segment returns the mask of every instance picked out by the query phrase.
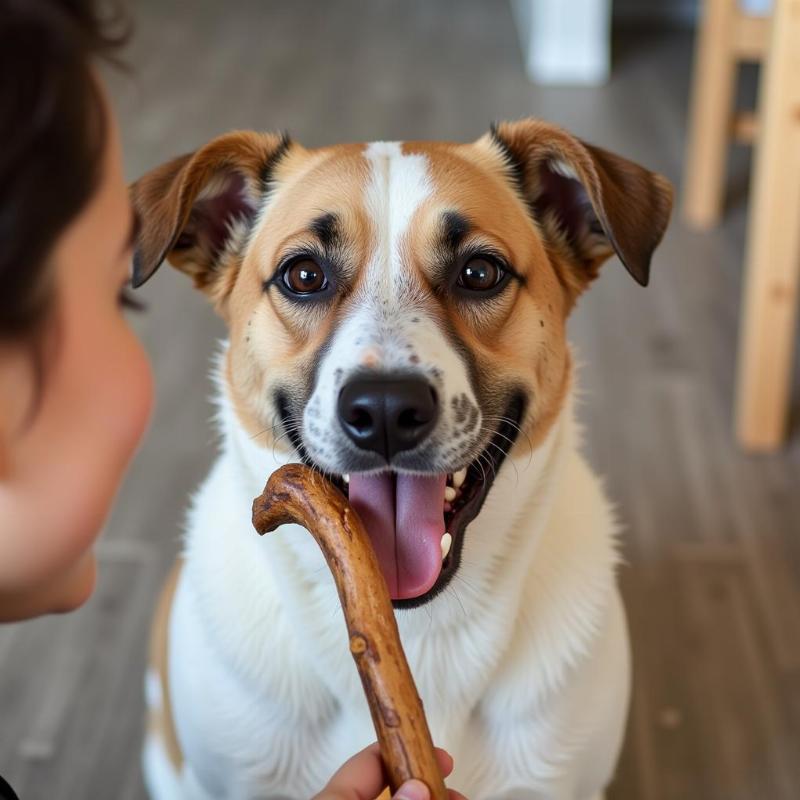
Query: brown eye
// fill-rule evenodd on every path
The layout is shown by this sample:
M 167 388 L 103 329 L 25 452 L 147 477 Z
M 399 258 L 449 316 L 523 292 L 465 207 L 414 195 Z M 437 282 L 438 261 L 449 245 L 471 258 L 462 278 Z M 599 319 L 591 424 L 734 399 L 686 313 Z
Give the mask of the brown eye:
M 327 280 L 323 269 L 313 260 L 304 258 L 293 263 L 287 267 L 283 274 L 284 285 L 292 292 L 298 294 L 311 294 L 324 290 L 327 286 Z
M 458 278 L 458 285 L 468 290 L 478 292 L 485 292 L 492 289 L 499 284 L 505 274 L 496 263 L 485 258 L 477 257 L 469 260 L 462 269 Z

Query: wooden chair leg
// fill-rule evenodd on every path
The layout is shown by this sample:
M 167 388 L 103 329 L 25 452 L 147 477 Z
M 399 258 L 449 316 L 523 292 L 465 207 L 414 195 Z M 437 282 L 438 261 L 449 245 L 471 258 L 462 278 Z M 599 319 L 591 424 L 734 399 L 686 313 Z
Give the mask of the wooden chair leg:
M 700 25 L 696 43 L 687 158 L 684 179 L 684 218 L 691 226 L 703 229 L 709 228 L 719 221 L 723 204 L 726 162 L 731 130 L 737 65 L 735 45 L 736 37 L 735 25 L 738 15 L 737 0 L 704 0 Z
M 737 432 L 740 443 L 747 449 L 768 451 L 777 448 L 785 437 L 798 304 L 798 280 L 800 276 L 800 0 L 775 0 L 769 52 L 763 69 L 759 94 L 759 130 L 749 214 L 743 302 L 743 322 L 739 347 L 737 402 Z

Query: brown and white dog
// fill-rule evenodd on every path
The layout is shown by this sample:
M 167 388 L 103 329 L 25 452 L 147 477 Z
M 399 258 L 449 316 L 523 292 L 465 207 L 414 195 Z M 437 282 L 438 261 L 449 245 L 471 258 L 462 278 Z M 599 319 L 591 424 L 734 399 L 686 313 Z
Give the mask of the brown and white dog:
M 165 258 L 192 277 L 230 327 L 218 368 L 221 455 L 191 504 L 184 555 L 164 594 L 154 628 L 153 655 L 147 681 L 150 724 L 143 758 L 152 798 L 309 798 L 348 756 L 375 738 L 351 655 L 333 582 L 311 537 L 287 530 L 259 539 L 249 521 L 252 500 L 278 465 L 302 459 L 339 483 L 367 525 L 395 604 L 403 642 L 437 743 L 456 756 L 452 784 L 472 798 L 587 800 L 601 796 L 615 766 L 625 722 L 629 690 L 629 655 L 624 615 L 615 581 L 615 524 L 609 503 L 579 451 L 573 412 L 573 368 L 564 325 L 577 299 L 613 252 L 641 285 L 648 282 L 650 259 L 669 219 L 672 192 L 665 179 L 548 124 L 531 119 L 501 124 L 471 144 L 424 142 L 354 144 L 309 150 L 279 135 L 233 132 L 150 172 L 131 188 L 143 229 L 135 261 L 135 283 L 145 281 Z

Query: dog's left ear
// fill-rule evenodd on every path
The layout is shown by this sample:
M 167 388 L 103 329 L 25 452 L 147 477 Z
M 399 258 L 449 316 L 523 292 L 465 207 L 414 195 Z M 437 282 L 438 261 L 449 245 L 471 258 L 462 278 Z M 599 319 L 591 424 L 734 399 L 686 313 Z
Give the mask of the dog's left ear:
M 131 201 L 140 221 L 140 231 L 134 255 L 132 282 L 136 288 L 151 277 L 165 259 L 192 277 L 197 288 L 210 289 L 223 270 L 226 250 L 237 235 L 241 238 L 242 226 L 249 227 L 265 194 L 273 167 L 291 145 L 286 136 L 245 131 L 236 131 L 216 138 L 195 152 L 181 156 L 154 169 L 130 186 Z
M 491 145 L 501 151 L 512 177 L 549 245 L 558 249 L 578 268 L 567 279 L 577 294 L 596 276 L 600 265 L 615 252 L 630 274 L 643 286 L 648 284 L 651 257 L 666 228 L 672 208 L 673 190 L 667 179 L 603 149 L 586 144 L 560 128 L 534 119 L 496 124 L 488 136 Z

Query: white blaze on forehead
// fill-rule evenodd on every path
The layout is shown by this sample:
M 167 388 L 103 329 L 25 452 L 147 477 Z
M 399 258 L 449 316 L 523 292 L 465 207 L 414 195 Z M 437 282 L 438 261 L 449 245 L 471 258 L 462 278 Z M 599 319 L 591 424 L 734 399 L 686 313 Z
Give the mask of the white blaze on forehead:
M 375 225 L 376 239 L 375 250 L 369 266 L 371 271 L 389 276 L 400 277 L 402 270 L 400 254 L 400 243 L 415 212 L 431 194 L 433 189 L 426 157 L 420 154 L 403 154 L 401 142 L 373 142 L 366 147 L 364 155 L 371 167 L 371 175 L 365 191 L 365 208 Z M 390 282 L 380 281 L 384 285 Z
M 403 154 L 401 143 L 369 143 L 363 153 L 371 171 L 364 189 L 364 208 L 374 227 L 361 290 L 349 297 L 317 372 L 315 385 L 303 415 L 303 436 L 308 452 L 317 464 L 334 472 L 342 472 L 345 457 L 350 465 L 355 447 L 347 438 L 337 418 L 337 400 L 344 384 L 360 371 L 412 373 L 425 377 L 436 390 L 441 404 L 441 414 L 433 436 L 436 453 L 451 451 L 448 464 L 456 457 L 452 454 L 459 445 L 466 447 L 480 435 L 480 416 L 469 431 L 463 418 L 472 407 L 479 412 L 465 363 L 448 340 L 434 316 L 424 308 L 425 287 L 415 285 L 413 266 L 404 260 L 401 247 L 418 210 L 434 192 L 427 158 L 421 154 Z M 377 462 L 364 470 L 381 466 Z

